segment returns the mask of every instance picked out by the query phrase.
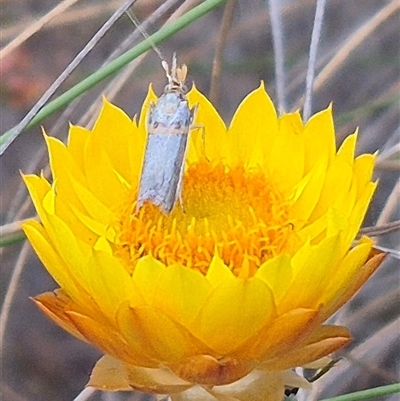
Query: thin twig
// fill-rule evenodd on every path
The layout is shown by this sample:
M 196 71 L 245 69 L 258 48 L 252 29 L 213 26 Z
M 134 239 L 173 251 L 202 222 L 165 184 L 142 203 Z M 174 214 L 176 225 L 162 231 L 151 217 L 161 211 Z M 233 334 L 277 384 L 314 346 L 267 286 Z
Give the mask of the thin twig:
M 96 33 L 93 37 L 68 66 L 60 75 L 43 95 L 30 111 L 14 129 L 9 137 L 2 145 L 0 149 L 0 156 L 25 128 L 60 86 L 76 68 L 84 58 L 94 47 L 106 33 L 114 24 L 136 0 L 126 0 L 123 4 L 106 22 Z
M 0 394 L 3 398 L 2 397 L 3 400 L 14 401 L 31 401 L 26 398 L 17 393 L 17 392 L 8 385 L 6 383 L 2 383 L 1 391 Z
M 396 160 L 377 160 L 376 164 L 375 165 L 375 169 L 377 170 L 396 171 L 400 171 L 400 161 Z
M 17 289 L 19 279 L 23 270 L 23 268 L 29 252 L 31 248 L 27 242 L 23 245 L 14 269 L 6 292 L 3 304 L 0 315 L 0 346 L 4 345 L 4 335 L 13 299 Z M 0 358 L 2 354 L 4 353 L 0 353 Z
M 383 160 L 388 159 L 397 153 L 400 153 L 400 143 L 395 143 L 395 144 L 387 148 L 386 147 L 381 150 L 378 156 L 378 162 L 381 158 Z M 397 141 L 400 137 L 400 128 L 398 128 L 394 133 L 394 137 Z
M 275 76 L 277 97 L 278 109 L 282 113 L 286 110 L 285 97 L 285 75 L 284 56 L 283 33 L 283 27 L 281 17 L 281 13 L 280 0 L 269 0 L 269 4 L 271 27 L 273 42 L 275 66 Z
M 332 77 L 336 73 L 346 60 L 352 53 L 364 40 L 367 37 L 382 24 L 386 22 L 388 18 L 400 9 L 400 3 L 398 0 L 394 0 L 377 13 L 354 33 L 348 40 L 344 41 L 344 45 L 340 48 L 333 58 L 326 65 L 318 75 L 315 80 L 314 91 L 318 90 L 324 86 L 328 79 Z
M 225 7 L 220 29 L 218 41 L 217 40 L 215 55 L 213 63 L 213 67 L 211 75 L 211 84 L 210 88 L 209 97 L 210 101 L 217 107 L 218 102 L 220 93 L 220 80 L 221 76 L 223 55 L 227 40 L 229 29 L 234 13 L 234 9 L 236 0 L 228 0 Z
M 74 399 L 73 401 L 86 401 L 97 391 L 95 388 L 91 387 L 87 387 L 81 391 Z
M 321 37 L 321 33 L 324 17 L 325 8 L 326 4 L 326 0 L 317 0 L 316 10 L 315 15 L 314 22 L 311 39 L 309 57 L 306 79 L 306 87 L 305 102 L 303 112 L 303 121 L 307 121 L 311 115 L 312 107 L 312 102 L 313 88 L 315 76 L 315 71 L 317 56 L 319 42 Z
M 399 180 L 393 189 L 384 206 L 380 214 L 376 224 L 377 226 L 381 226 L 385 224 L 389 221 L 391 215 L 396 208 L 398 208 L 398 202 L 400 195 L 400 180 Z
M 34 219 L 34 217 L 23 220 L 17 221 L 0 226 L 0 234 L 1 236 L 14 235 L 20 232 L 21 231 L 21 227 L 24 222 Z
M 400 220 L 399 220 L 392 222 L 382 225 L 370 227 L 365 227 L 360 229 L 360 234 L 365 235 L 371 236 L 375 236 L 382 235 L 390 233 L 394 231 L 400 230 Z
M 396 375 L 384 370 L 377 364 L 375 356 L 378 351 L 379 353 L 379 345 L 384 337 L 387 349 L 391 349 L 390 344 L 391 340 L 393 345 L 398 341 L 398 322 L 396 319 L 387 324 L 379 330 L 375 331 L 373 335 L 366 339 L 350 352 L 343 351 L 344 357 L 353 365 L 358 366 L 365 372 L 371 372 L 374 376 L 379 377 L 390 383 L 391 382 L 396 382 L 397 378 Z
M 85 22 L 99 18 L 103 15 L 115 10 L 121 2 L 120 0 L 108 0 L 110 1 L 100 3 L 82 6 L 77 6 L 72 9 L 65 12 L 52 19 L 47 23 L 41 27 L 41 31 L 71 24 L 82 24 L 82 16 L 85 16 Z M 27 26 L 36 22 L 36 19 L 32 18 L 25 18 L 17 21 L 15 24 L 0 28 L 0 41 L 3 42 L 14 37 Z
M 0 52 L 0 60 L 3 58 L 19 46 L 31 36 L 41 29 L 44 25 L 57 16 L 80 0 L 64 0 L 49 12 L 45 14 L 42 18 L 31 24 L 13 40 L 4 47 Z
M 378 316 L 382 310 L 383 310 L 389 305 L 395 305 L 399 300 L 399 288 L 395 287 L 395 288 L 389 290 L 388 286 L 388 282 L 393 278 L 387 275 L 382 283 L 383 287 L 381 288 L 387 288 L 386 292 L 378 297 L 372 298 L 366 305 L 351 312 L 351 313 L 346 319 L 346 325 L 349 327 L 356 327 L 361 325 L 363 321 L 368 321 L 368 316 Z

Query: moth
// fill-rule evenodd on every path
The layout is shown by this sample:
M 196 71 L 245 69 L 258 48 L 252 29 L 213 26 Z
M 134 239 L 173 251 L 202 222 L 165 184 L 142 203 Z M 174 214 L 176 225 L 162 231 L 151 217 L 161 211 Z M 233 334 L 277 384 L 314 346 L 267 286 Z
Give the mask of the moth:
M 168 81 L 163 94 L 156 103 L 151 103 L 148 117 L 147 128 L 148 135 L 139 186 L 137 205 L 138 211 L 145 202 L 150 202 L 160 208 L 164 214 L 170 214 L 181 195 L 182 181 L 184 170 L 189 132 L 192 126 L 197 106 L 190 108 L 186 95 L 187 90 L 185 84 L 187 65 L 177 66 L 176 53 L 172 59 L 171 68 L 165 60 L 161 61 L 166 74 Z

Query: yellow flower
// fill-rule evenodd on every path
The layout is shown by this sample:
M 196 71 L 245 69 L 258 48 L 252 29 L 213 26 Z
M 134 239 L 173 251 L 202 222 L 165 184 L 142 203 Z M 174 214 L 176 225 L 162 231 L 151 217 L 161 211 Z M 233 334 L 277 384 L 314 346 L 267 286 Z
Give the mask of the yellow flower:
M 382 261 L 384 254 L 372 253 L 372 241 L 366 237 L 353 245 L 376 185 L 371 180 L 375 156 L 367 154 L 354 158 L 357 133 L 348 137 L 336 153 L 331 107 L 315 115 L 304 126 L 298 112 L 278 117 L 265 88 L 261 86 L 242 101 L 228 129 L 208 100 L 194 88 L 188 96 L 191 105 L 199 104 L 196 123 L 205 129 L 191 132 L 181 200 L 169 216 L 147 203 L 137 213 L 136 200 L 146 138 L 146 118 L 149 102 L 156 97 L 150 89 L 138 124 L 106 100 L 93 131 L 71 125 L 67 147 L 55 138 L 46 137 L 53 179 L 51 184 L 42 176 L 24 176 L 25 181 L 41 220 L 25 223 L 24 230 L 36 252 L 61 289 L 40 295 L 35 302 L 48 316 L 73 335 L 96 346 L 106 354 L 94 368 L 89 385 L 108 390 L 138 390 L 172 395 L 173 401 L 222 399 L 281 400 L 284 386 L 292 381 L 289 369 L 316 361 L 348 343 L 350 336 L 346 328 L 322 324 L 356 292 Z

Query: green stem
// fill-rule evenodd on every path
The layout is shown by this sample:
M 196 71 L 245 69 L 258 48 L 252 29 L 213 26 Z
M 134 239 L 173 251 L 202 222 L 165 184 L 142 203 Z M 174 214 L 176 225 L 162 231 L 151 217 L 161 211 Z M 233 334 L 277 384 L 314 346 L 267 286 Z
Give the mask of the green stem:
M 396 383 L 398 384 L 393 384 L 379 387 L 348 394 L 322 400 L 320 401 L 355 401 L 371 399 L 391 394 L 400 393 L 400 383 Z
M 191 23 L 226 1 L 227 0 L 206 0 L 185 14 L 175 22 L 167 26 L 162 28 L 150 37 L 125 53 L 102 68 L 86 78 L 54 100 L 48 103 L 32 120 L 25 129 L 31 128 L 39 124 L 45 119 L 56 111 L 72 102 L 76 98 L 91 88 L 104 79 L 120 70 L 124 66 L 151 48 L 153 43 L 157 44 L 171 36 L 175 33 L 181 30 Z M 11 135 L 15 127 L 2 134 L 0 138 L 0 149 Z
M 23 231 L 21 230 L 11 235 L 4 236 L 0 236 L 0 248 L 16 244 L 27 239 Z

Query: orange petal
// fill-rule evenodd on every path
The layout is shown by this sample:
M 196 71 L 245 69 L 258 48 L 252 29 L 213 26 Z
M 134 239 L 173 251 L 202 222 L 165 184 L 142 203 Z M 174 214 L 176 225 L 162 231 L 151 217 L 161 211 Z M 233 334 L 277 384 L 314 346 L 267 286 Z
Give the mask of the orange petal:
M 227 357 L 217 359 L 209 355 L 198 355 L 180 361 L 175 364 L 170 364 L 169 367 L 180 377 L 193 383 L 210 386 L 222 385 L 232 383 L 240 379 L 251 371 L 254 366 L 254 361 L 242 359 L 238 359 Z
M 57 324 L 69 333 L 83 341 L 87 341 L 76 328 L 72 321 L 69 318 L 68 314 L 65 313 L 67 306 L 71 303 L 71 299 L 61 290 L 57 290 L 54 292 L 47 292 L 33 298 L 33 300 L 38 307 L 51 319 Z
M 315 326 L 315 322 L 319 315 L 318 311 L 306 309 L 295 309 L 269 322 L 251 338 L 231 353 L 238 358 L 247 358 L 261 361 L 273 358 L 278 355 L 283 355 L 292 348 L 306 336 Z
M 369 254 L 368 261 L 360 268 L 357 260 L 358 256 L 356 254 L 356 260 L 349 258 L 345 265 L 354 268 L 354 267 L 358 268 L 358 272 L 354 272 L 353 274 L 343 281 L 342 287 L 338 288 L 332 287 L 327 287 L 327 295 L 335 293 L 335 295 L 331 297 L 331 301 L 326 303 L 324 314 L 327 318 L 334 313 L 354 295 L 375 271 L 384 260 L 387 254 L 378 250 L 374 249 Z M 352 251 L 348 254 L 350 255 Z
M 79 312 L 73 311 L 68 311 L 66 313 L 77 329 L 86 339 L 89 342 L 104 352 L 127 363 L 152 366 L 152 361 L 146 358 L 143 352 L 136 354 L 126 342 L 116 328 L 112 324 L 111 322 L 105 320 L 104 316 L 97 315 L 93 318 L 84 315 Z
M 268 361 L 263 364 L 263 368 L 270 370 L 284 370 L 299 366 L 302 366 L 317 360 L 339 349 L 348 344 L 351 339 L 349 332 L 346 328 L 339 326 L 321 326 L 318 330 L 314 331 L 303 343 L 304 345 L 297 347 L 283 355 Z

